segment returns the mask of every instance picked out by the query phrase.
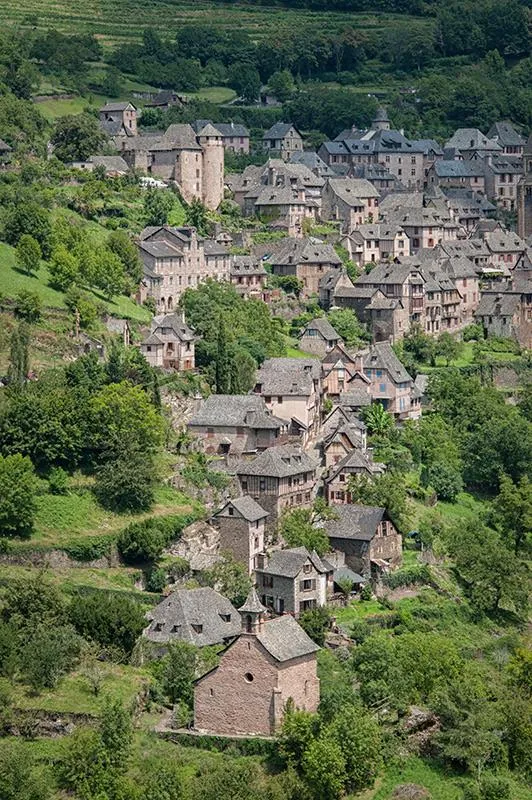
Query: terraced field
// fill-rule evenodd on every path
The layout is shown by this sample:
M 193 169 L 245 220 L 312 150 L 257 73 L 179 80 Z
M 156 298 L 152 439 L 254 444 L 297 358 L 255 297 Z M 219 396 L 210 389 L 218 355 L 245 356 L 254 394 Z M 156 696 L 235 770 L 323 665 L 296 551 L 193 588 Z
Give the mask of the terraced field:
M 68 0 L 2 0 L 2 17 L 4 22 L 42 29 L 55 28 L 66 33 L 91 33 L 96 35 L 105 46 L 139 38 L 144 27 L 152 27 L 166 37 L 181 26 L 194 23 L 215 23 L 220 28 L 247 30 L 257 40 L 270 35 L 273 27 L 282 35 L 283 29 L 304 28 L 325 31 L 339 29 L 350 23 L 361 30 L 376 30 L 393 27 L 425 26 L 431 22 L 403 15 L 362 13 L 358 14 L 314 12 L 303 9 L 292 10 L 252 6 L 243 2 L 228 5 L 218 2 L 192 2 L 188 0 L 92 0 L 77 3 Z

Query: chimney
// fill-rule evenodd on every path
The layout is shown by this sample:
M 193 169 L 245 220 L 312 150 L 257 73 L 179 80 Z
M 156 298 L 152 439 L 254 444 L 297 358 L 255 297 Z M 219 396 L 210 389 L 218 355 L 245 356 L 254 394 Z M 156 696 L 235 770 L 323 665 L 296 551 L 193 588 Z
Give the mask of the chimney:
M 272 186 L 276 186 L 277 171 L 274 166 L 269 166 L 268 169 L 268 185 Z

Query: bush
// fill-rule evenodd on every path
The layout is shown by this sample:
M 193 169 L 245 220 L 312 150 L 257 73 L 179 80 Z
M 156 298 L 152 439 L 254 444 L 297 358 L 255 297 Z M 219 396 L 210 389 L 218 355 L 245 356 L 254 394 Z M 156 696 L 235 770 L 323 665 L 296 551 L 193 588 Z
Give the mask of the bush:
M 118 512 L 135 512 L 149 510 L 154 500 L 154 471 L 152 459 L 147 456 L 129 454 L 109 461 L 98 469 L 94 489 L 94 494 L 103 507 Z
M 24 647 L 21 654 L 21 664 L 24 677 L 35 690 L 39 691 L 45 688 L 54 688 L 62 676 L 73 668 L 77 661 L 80 654 L 82 641 L 75 631 L 70 625 L 56 626 L 42 624 L 33 631 L 31 638 Z
M 325 605 L 317 608 L 304 611 L 299 617 L 299 623 L 308 635 L 314 641 L 320 646 L 324 645 L 326 634 L 330 627 L 331 619 L 332 615 L 329 609 Z
M 48 484 L 49 492 L 54 495 L 64 495 L 68 493 L 68 473 L 60 467 L 52 469 L 48 478 Z
M 93 561 L 104 557 L 110 555 L 111 549 L 114 542 L 114 538 L 111 534 L 107 536 L 89 537 L 77 540 L 73 543 L 64 547 L 63 549 L 69 557 L 81 562 Z
M 119 648 L 125 655 L 130 655 L 137 639 L 145 625 L 145 620 L 142 606 L 134 600 L 118 595 L 102 592 L 91 595 L 79 594 L 74 597 L 68 612 L 69 618 L 78 633 L 86 639 L 95 641 L 105 647 L 113 646 Z
M 449 502 L 455 502 L 457 495 L 463 490 L 463 483 L 460 471 L 455 467 L 449 464 L 439 463 L 435 463 L 429 467 L 427 475 L 429 484 L 433 487 L 439 499 Z
M 140 522 L 132 523 L 124 529 L 118 537 L 117 546 L 126 563 L 136 564 L 154 561 L 159 557 L 165 547 L 172 541 L 176 539 L 183 529 L 187 525 L 196 517 L 192 514 L 174 515 L 166 517 L 151 518 Z
M 151 592 L 156 593 L 161 593 L 164 589 L 167 583 L 167 575 L 165 570 L 161 568 L 157 568 L 150 571 L 146 584 L 146 589 Z
M 35 512 L 35 500 L 36 478 L 30 459 L 19 454 L 4 457 L 0 456 L 0 535 L 27 537 L 32 534 Z
M 371 585 L 367 582 L 362 588 L 360 592 L 360 600 L 365 601 L 370 601 L 373 596 L 373 591 Z
M 21 319 L 31 323 L 36 322 L 41 318 L 42 302 L 40 297 L 35 293 L 25 290 L 23 290 L 17 294 L 14 300 L 14 305 L 15 315 Z
M 405 586 L 410 586 L 416 584 L 430 584 L 432 580 L 432 576 L 430 568 L 426 565 L 414 565 L 409 567 L 405 567 L 388 574 L 383 577 L 383 584 L 392 589 Z

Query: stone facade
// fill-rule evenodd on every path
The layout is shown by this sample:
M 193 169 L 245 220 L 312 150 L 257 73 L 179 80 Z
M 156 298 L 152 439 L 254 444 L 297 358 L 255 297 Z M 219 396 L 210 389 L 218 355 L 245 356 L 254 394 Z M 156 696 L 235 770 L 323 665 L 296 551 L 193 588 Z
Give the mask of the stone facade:
M 259 555 L 255 572 L 255 583 L 263 604 L 278 614 L 289 613 L 297 616 L 304 611 L 325 605 L 327 597 L 328 579 L 327 571 L 319 558 L 314 554 L 310 554 L 302 548 L 290 550 L 275 551 L 270 558 Z

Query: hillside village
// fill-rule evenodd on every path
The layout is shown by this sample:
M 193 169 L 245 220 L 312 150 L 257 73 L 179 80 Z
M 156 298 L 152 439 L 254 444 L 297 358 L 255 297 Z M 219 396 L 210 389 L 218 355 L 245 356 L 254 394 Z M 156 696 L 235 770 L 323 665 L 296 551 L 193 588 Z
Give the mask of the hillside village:
M 447 140 L 412 139 L 393 127 L 393 110 L 379 103 L 367 126 L 358 121 L 320 142 L 288 120 L 258 129 L 214 118 L 177 122 L 161 115 L 187 109 L 188 99 L 174 87 L 143 97 L 107 101 L 93 114 L 66 117 L 33 149 L 20 135 L 0 144 L 0 475 L 0 698 L 0 735 L 7 743 L 0 761 L 0 797 L 40 800 L 234 800 L 361 798 L 428 800 L 521 800 L 528 795 L 531 764 L 529 650 L 532 291 L 532 134 L 521 125 L 495 118 L 487 129 L 457 128 Z

